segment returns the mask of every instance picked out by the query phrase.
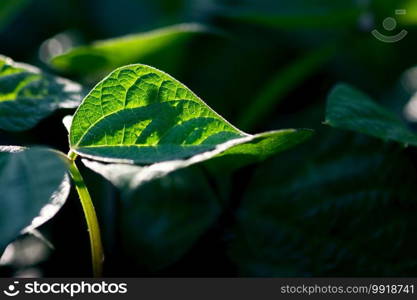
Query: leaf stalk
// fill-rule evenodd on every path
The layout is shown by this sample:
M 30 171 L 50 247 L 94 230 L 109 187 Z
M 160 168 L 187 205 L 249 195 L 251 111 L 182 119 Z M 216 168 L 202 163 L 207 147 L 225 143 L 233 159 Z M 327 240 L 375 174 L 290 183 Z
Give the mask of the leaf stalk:
M 70 164 L 69 171 L 74 183 L 79 196 L 82 207 L 87 224 L 89 234 L 92 258 L 93 272 L 94 277 L 101 277 L 102 275 L 104 256 L 103 248 L 101 238 L 100 229 L 97 217 L 93 203 L 89 192 L 83 178 L 76 165 L 74 160 L 70 156 Z

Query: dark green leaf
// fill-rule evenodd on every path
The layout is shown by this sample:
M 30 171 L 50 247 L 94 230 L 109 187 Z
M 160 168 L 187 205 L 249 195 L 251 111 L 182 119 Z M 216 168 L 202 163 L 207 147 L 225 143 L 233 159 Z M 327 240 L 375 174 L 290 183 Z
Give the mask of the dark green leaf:
M 328 97 L 326 113 L 326 124 L 338 128 L 356 131 L 376 137 L 386 141 L 395 141 L 407 145 L 412 145 L 417 146 L 417 136 L 407 128 L 405 124 L 393 113 L 380 106 L 364 94 L 347 85 L 342 84 L 335 87 Z
M 81 86 L 75 83 L 65 79 L 47 74 L 32 66 L 14 62 L 9 58 L 0 55 L 0 129 L 11 131 L 20 131 L 29 129 L 33 127 L 41 120 L 49 115 L 54 111 L 60 108 L 73 108 L 77 107 L 81 100 L 83 95 Z
M 167 266 L 173 263 L 183 256 L 202 234 L 216 221 L 221 209 L 218 200 L 199 169 L 193 168 L 187 168 L 173 173 L 160 179 L 144 184 L 132 194 L 122 196 L 123 200 L 122 215 L 122 233 L 123 249 L 129 254 L 129 259 L 140 265 L 145 265 L 153 271 Z
M 0 211 L 0 249 L 2 249 L 10 242 L 23 232 L 29 231 L 43 224 L 55 215 L 65 202 L 68 196 L 70 188 L 69 178 L 66 173 L 67 169 L 65 162 L 54 152 L 48 149 L 38 148 L 27 149 L 19 147 L 0 146 L 0 201 L 2 209 Z
M 245 194 L 243 203 L 238 215 L 237 237 L 229 253 L 239 266 L 241 275 L 248 276 L 396 276 L 411 276 L 416 273 L 417 261 L 415 254 L 417 247 L 414 233 L 417 229 L 416 217 L 417 205 L 415 200 L 417 175 L 412 163 L 404 154 L 403 150 L 395 144 L 384 145 L 379 141 L 360 136 L 352 139 L 346 136 L 336 137 L 332 133 L 322 137 L 330 146 L 318 148 L 310 144 L 276 158 L 273 163 L 265 164 L 259 169 Z M 308 164 L 299 164 L 300 156 Z

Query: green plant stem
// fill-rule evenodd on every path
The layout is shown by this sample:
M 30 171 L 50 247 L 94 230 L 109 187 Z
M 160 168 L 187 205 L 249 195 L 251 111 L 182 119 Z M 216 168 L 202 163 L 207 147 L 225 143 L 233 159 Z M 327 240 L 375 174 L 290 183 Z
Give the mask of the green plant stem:
M 100 231 L 99 225 L 96 213 L 88 190 L 83 178 L 76 165 L 74 160 L 72 158 L 70 161 L 70 174 L 74 182 L 76 189 L 78 193 L 85 217 L 87 223 L 90 241 L 92 260 L 93 269 L 93 273 L 94 277 L 102 277 L 103 261 L 104 257 Z

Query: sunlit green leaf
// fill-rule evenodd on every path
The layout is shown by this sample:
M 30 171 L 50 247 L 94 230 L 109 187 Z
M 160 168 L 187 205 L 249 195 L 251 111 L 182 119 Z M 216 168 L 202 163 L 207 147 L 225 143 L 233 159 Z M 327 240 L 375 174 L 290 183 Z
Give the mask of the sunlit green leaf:
M 283 130 L 252 135 L 242 132 L 229 123 L 215 112 L 185 86 L 170 76 L 154 68 L 143 65 L 132 65 L 117 69 L 96 86 L 84 100 L 73 117 L 70 133 L 70 145 L 72 150 L 79 155 L 96 160 L 107 162 L 149 164 L 186 159 L 190 158 L 192 162 L 201 162 L 215 157 L 220 158 L 242 157 L 242 161 L 248 159 L 253 161 L 262 160 L 276 153 L 299 143 L 311 136 L 311 130 Z
M 95 42 L 92 45 L 76 47 L 61 55 L 54 57 L 51 61 L 52 65 L 59 70 L 74 74 L 96 77 L 109 72 L 120 66 L 139 62 L 144 63 L 154 63 L 154 61 L 149 61 L 154 54 L 160 51 L 164 51 L 165 55 L 175 60 L 175 57 L 169 56 L 173 53 L 186 41 L 198 33 L 206 32 L 209 30 L 200 24 L 180 24 L 147 32 Z
M 0 201 L 2 209 L 0 211 L 0 249 L 2 249 L 10 242 L 23 232 L 30 231 L 46 222 L 55 215 L 65 202 L 69 194 L 70 186 L 65 162 L 54 152 L 48 149 L 38 148 L 27 149 L 19 147 L 0 146 Z
M 14 62 L 9 58 L 0 55 L 0 129 L 11 131 L 20 131 L 29 129 L 33 127 L 41 120 L 49 115 L 54 111 L 60 108 L 76 108 L 81 101 L 83 95 L 81 86 L 69 80 L 47 74 L 32 66 Z
M 342 84 L 335 87 L 328 97 L 326 113 L 326 124 L 338 128 L 356 131 L 366 134 L 388 141 L 395 141 L 407 145 L 412 145 L 417 146 L 417 136 L 407 128 L 405 124 L 393 113 L 376 103 L 366 95 L 347 85 Z

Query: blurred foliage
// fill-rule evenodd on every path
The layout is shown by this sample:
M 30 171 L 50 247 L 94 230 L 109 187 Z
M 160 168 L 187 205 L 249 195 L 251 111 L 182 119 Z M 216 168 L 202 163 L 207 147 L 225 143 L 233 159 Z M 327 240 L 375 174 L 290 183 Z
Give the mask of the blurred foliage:
M 193 244 L 217 219 L 221 211 L 222 205 L 221 200 L 205 179 L 204 173 L 198 169 L 190 168 L 178 171 L 158 180 L 150 182 L 137 189 L 132 193 L 123 195 L 121 212 L 123 216 L 122 225 L 123 231 L 122 242 L 132 260 L 137 264 L 144 265 L 153 270 L 165 267 L 179 259 Z
M 248 188 L 238 215 L 237 238 L 233 243 L 230 252 L 231 258 L 239 264 L 240 274 L 250 276 L 412 276 L 415 272 L 417 261 L 414 253 L 417 246 L 413 240 L 417 225 L 413 219 L 417 210 L 417 202 L 410 196 L 416 193 L 416 171 L 411 161 L 399 146 L 393 145 L 385 145 L 380 142 L 361 137 L 349 135 L 335 135 L 333 131 L 327 130 L 322 133 L 322 137 L 325 141 L 320 148 L 308 144 L 265 165 L 258 170 Z
M 355 25 L 360 14 L 364 7 L 358 4 L 358 1 L 343 1 L 321 0 L 312 2 L 307 0 L 285 1 L 286 0 L 272 1 L 266 0 L 254 1 L 246 0 L 236 4 L 233 0 L 229 6 L 226 1 L 225 15 L 232 18 L 247 22 L 275 28 L 296 29 L 302 28 L 306 29 L 319 28 L 329 28 L 350 26 Z
M 186 168 L 141 186 L 128 194 L 116 190 L 111 184 L 84 168 L 103 228 L 106 253 L 105 276 L 417 276 L 416 247 L 416 151 L 412 148 L 323 125 L 327 95 L 338 82 L 345 82 L 360 90 L 393 112 L 391 120 L 408 132 L 417 129 L 416 105 L 417 77 L 416 69 L 417 7 L 414 0 L 291 0 L 157 0 L 153 1 L 133 0 L 65 0 L 7 1 L 0 2 L 0 53 L 37 66 L 52 73 L 60 73 L 90 88 L 101 79 L 102 74 L 121 64 L 146 63 L 167 71 L 194 91 L 222 116 L 250 132 L 292 127 L 313 128 L 318 132 L 313 139 L 284 155 L 230 174 L 225 174 L 210 166 Z M 46 276 L 89 276 L 87 235 L 76 197 L 72 195 L 56 218 L 39 229 L 55 245 L 55 250 L 45 252 L 50 257 L 26 264 L 27 268 Z M 17 133 L 0 131 L 0 144 L 41 144 L 67 151 L 68 143 L 64 127 L 59 124 L 68 111 L 57 111 L 26 132 Z M 126 35 L 140 39 L 147 34 L 182 23 L 195 23 L 209 31 L 170 35 L 160 43 L 140 42 L 134 47 L 123 45 L 104 54 L 96 64 L 78 58 L 104 45 L 123 40 Z M 396 44 L 387 44 L 377 40 L 369 33 L 375 29 L 386 35 L 393 35 L 404 29 L 408 31 L 408 36 Z M 24 274 L 25 264 L 3 258 L 0 271 L 4 275 Z M 389 16 L 399 21 L 394 31 L 384 30 L 383 22 Z M 9 258 L 16 244 L 23 245 L 24 237 L 9 248 Z M 396 9 L 407 9 L 407 15 L 395 15 Z M 353 93 L 348 96 L 363 104 L 362 98 Z M 64 61 L 58 71 L 50 66 L 55 63 Z M 5 83 L 0 79 L 0 94 Z M 369 121 L 364 132 L 369 134 Z
M 0 4 L 0 31 L 2 31 L 13 19 L 19 12 L 22 9 L 27 5 L 30 0 L 3 0 Z
M 199 33 L 207 32 L 208 28 L 195 24 L 182 24 L 139 34 L 133 34 L 104 41 L 100 41 L 94 42 L 91 46 L 74 48 L 63 54 L 51 57 L 51 62 L 54 67 L 66 73 L 78 74 L 80 76 L 85 76 L 91 81 L 95 81 L 102 78 L 108 73 L 119 67 L 136 62 L 145 63 L 157 67 L 162 64 L 166 72 L 175 68 L 174 66 L 179 62 L 183 53 L 183 44 L 193 36 Z M 53 49 L 55 43 L 60 41 L 53 38 L 48 42 L 49 48 Z
M 406 146 L 410 145 L 417 146 L 417 137 L 413 132 L 409 130 L 399 117 L 375 103 L 372 99 L 370 99 L 365 95 L 351 87 L 341 84 L 334 88 L 332 92 L 329 94 L 326 112 L 326 124 L 338 128 L 351 130 L 361 132 L 381 139 L 385 141 L 395 141 L 401 143 Z

